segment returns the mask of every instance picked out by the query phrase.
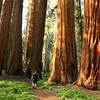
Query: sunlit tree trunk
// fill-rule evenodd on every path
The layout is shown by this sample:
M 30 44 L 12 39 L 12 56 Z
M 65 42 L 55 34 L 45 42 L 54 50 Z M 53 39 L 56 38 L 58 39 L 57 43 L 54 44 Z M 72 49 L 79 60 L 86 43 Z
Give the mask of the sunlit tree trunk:
M 7 44 L 8 37 L 10 28 L 10 24 L 11 14 L 12 10 L 13 0 L 8 1 L 10 0 L 5 0 L 4 3 L 2 11 L 1 19 L 0 26 L 0 74 L 2 72 L 4 61 L 4 57 L 6 52 Z
M 82 44 L 82 48 L 81 63 L 81 67 L 79 76 L 77 81 L 77 85 L 82 86 L 82 85 L 89 89 L 100 89 L 100 1 L 98 0 L 84 0 L 85 7 L 84 8 L 84 24 L 83 35 L 82 40 L 83 38 Z
M 2 6 L 3 0 L 0 0 L 0 17 L 1 15 Z
M 23 4 L 23 0 L 14 0 L 13 7 L 12 15 L 11 26 L 9 36 L 8 51 L 7 57 L 8 55 L 7 62 L 7 66 L 6 64 L 7 68 L 7 73 L 10 74 L 20 74 L 22 71 L 22 12 Z
M 48 80 L 48 82 L 58 82 L 63 84 L 67 84 L 66 83 L 75 81 L 77 77 L 77 65 L 76 54 L 75 39 L 74 22 L 74 0 L 58 0 L 57 11 L 57 26 L 58 24 L 57 29 L 56 38 L 54 54 L 52 60 L 52 65 L 51 63 L 52 67 L 51 65 L 52 70 Z
M 41 72 L 42 62 L 42 52 L 43 42 L 44 32 L 45 20 L 46 10 L 47 0 L 36 0 L 38 1 L 34 0 L 33 1 L 31 0 L 30 1 L 29 16 L 30 16 L 29 19 L 29 26 L 28 30 L 29 36 L 28 41 L 27 52 L 27 56 L 26 56 L 30 63 L 29 63 L 27 71 L 27 72 L 31 73 L 30 72 L 38 71 L 36 72 L 39 73 Z

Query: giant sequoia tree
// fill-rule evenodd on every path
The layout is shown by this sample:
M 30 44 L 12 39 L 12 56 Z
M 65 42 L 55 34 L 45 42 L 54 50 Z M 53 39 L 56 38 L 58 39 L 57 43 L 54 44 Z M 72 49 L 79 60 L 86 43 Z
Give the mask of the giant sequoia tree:
M 29 78 L 31 76 L 32 66 L 34 69 L 34 67 L 32 63 L 33 59 L 32 53 L 33 54 L 34 49 L 35 50 L 33 47 L 35 43 L 35 41 L 34 43 L 35 37 L 37 30 L 36 31 L 37 25 L 37 21 L 38 21 L 37 17 L 38 19 L 37 14 L 39 10 L 39 0 L 35 1 L 37 0 L 30 0 L 29 3 L 29 16 L 28 31 L 28 35 L 29 33 L 28 39 L 27 50 L 26 59 L 27 57 L 27 62 L 29 62 L 28 66 L 27 67 L 27 73 Z
M 96 88 L 100 89 L 100 1 L 98 0 L 84 0 L 85 7 L 84 8 L 84 23 L 83 36 L 82 47 L 81 64 L 81 68 L 79 76 L 77 82 L 78 85 L 80 86 L 84 85 L 87 88 L 91 89 Z
M 23 0 L 14 0 L 12 14 L 11 24 L 9 35 L 8 48 L 7 52 L 8 52 L 6 56 L 7 56 L 7 64 L 4 66 L 8 67 L 6 69 L 8 74 L 19 74 L 22 70 L 22 12 L 23 4 Z
M 0 21 L 0 75 L 1 73 L 3 68 L 4 60 L 4 56 L 6 52 L 7 44 L 8 40 L 7 42 L 8 39 L 8 36 L 10 28 L 10 24 L 11 14 L 12 10 L 13 0 L 8 1 L 10 0 L 4 0 L 4 5 L 3 6 L 2 13 Z
M 45 20 L 46 12 L 47 0 L 30 0 L 29 16 L 29 24 L 28 31 L 29 35 L 27 49 L 27 56 L 26 56 L 28 61 L 29 61 L 28 69 L 27 71 L 31 73 L 31 72 L 38 71 L 36 72 L 40 74 L 41 73 L 42 65 L 42 54 L 43 40 L 44 34 Z
M 58 24 L 57 29 L 55 45 L 55 48 L 52 60 L 51 68 L 51 70 L 52 68 L 51 73 L 49 77 L 48 82 L 50 82 L 54 81 L 59 82 L 63 84 L 64 84 L 68 82 L 72 82 L 76 80 L 77 76 L 77 65 L 76 54 L 75 39 L 74 22 L 74 0 L 58 0 L 57 9 L 57 26 Z

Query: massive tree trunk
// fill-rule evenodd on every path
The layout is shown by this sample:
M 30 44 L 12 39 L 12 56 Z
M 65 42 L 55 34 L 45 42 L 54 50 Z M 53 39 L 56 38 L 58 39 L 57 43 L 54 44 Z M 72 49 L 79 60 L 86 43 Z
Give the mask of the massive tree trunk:
M 2 11 L 1 19 L 0 26 L 0 74 L 1 74 L 3 67 L 4 60 L 4 56 L 6 52 L 7 44 L 8 34 L 9 36 L 10 24 L 11 14 L 12 10 L 13 0 L 8 1 L 10 0 L 5 0 L 4 3 Z
M 76 80 L 77 76 L 77 65 L 76 54 L 75 39 L 74 22 L 74 0 L 58 0 L 57 11 L 57 19 L 58 17 L 57 24 L 58 26 L 57 27 L 56 40 L 55 45 L 55 49 L 54 54 L 52 60 L 52 65 L 51 63 L 52 67 L 51 65 L 52 70 L 48 80 L 48 82 L 60 82 L 58 83 L 66 84 L 68 82 L 72 82 Z
M 44 35 L 45 25 L 46 12 L 47 6 L 47 0 L 40 0 L 39 8 L 38 15 L 37 14 L 38 19 L 37 22 L 38 20 L 37 24 L 38 22 L 36 37 L 35 36 L 35 41 L 34 48 L 32 48 L 36 50 L 33 52 L 33 65 L 35 65 L 37 72 L 38 73 L 40 78 L 41 78 L 41 73 L 43 64 L 42 66 L 42 56 L 43 42 Z
M 82 48 L 81 63 L 81 67 L 79 76 L 77 81 L 77 85 L 82 86 L 83 84 L 86 88 L 93 89 L 97 88 L 100 89 L 100 1 L 98 0 L 84 0 L 85 7 L 84 8 L 84 24 L 83 35 Z
M 38 0 L 30 0 L 29 3 L 29 19 L 28 28 L 28 32 L 29 36 L 28 37 L 27 50 L 26 56 L 27 62 L 26 61 L 27 65 L 27 73 L 28 77 L 31 77 L 32 63 L 32 59 L 33 61 L 32 57 L 33 49 L 32 50 L 33 44 L 33 40 L 34 42 L 36 30 L 35 27 L 37 27 L 37 22 L 36 24 L 37 18 L 36 14 L 38 7 Z
M 44 34 L 45 20 L 46 12 L 47 0 L 33 0 L 35 1 L 30 1 L 30 6 L 31 4 L 29 11 L 29 17 L 30 15 L 29 20 L 29 29 L 28 27 L 29 31 L 28 31 L 29 33 L 28 44 L 27 48 L 28 46 L 27 51 L 27 60 L 30 60 L 30 62 L 28 66 L 28 70 L 26 71 L 30 72 L 34 72 L 36 69 L 37 73 L 39 73 L 40 75 L 42 68 L 42 54 L 43 40 Z
M 0 15 L 1 17 L 2 6 L 3 0 L 0 0 Z
M 22 12 L 23 4 L 23 0 L 14 0 L 13 7 L 12 17 L 11 24 L 11 29 L 9 35 L 8 51 L 7 58 L 7 65 L 4 66 L 7 66 L 7 74 L 20 74 L 21 71 L 22 73 Z

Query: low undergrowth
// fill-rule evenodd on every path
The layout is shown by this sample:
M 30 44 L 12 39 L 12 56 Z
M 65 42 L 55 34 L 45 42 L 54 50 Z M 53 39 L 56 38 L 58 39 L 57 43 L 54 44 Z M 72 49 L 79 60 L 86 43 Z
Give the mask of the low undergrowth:
M 35 100 L 32 94 L 32 90 L 30 86 L 28 85 L 26 84 L 28 83 L 17 81 L 11 80 L 0 77 L 0 100 Z M 38 87 L 42 89 L 46 90 L 50 89 L 48 90 L 55 91 L 57 93 L 60 98 L 60 100 L 100 100 L 100 97 L 93 96 L 87 95 L 89 94 L 85 92 L 80 89 L 74 88 L 75 89 L 65 86 L 66 87 L 59 86 L 55 83 L 48 84 L 47 81 L 46 83 L 47 78 L 43 78 L 45 79 L 38 81 Z
M 57 86 L 57 84 L 55 83 L 48 84 L 46 81 L 46 79 L 42 79 L 44 80 L 40 80 L 38 83 L 38 86 L 43 89 L 49 89 L 56 92 L 60 98 L 60 100 L 100 100 L 100 97 L 98 97 L 98 98 L 94 96 L 90 96 L 85 92 L 81 91 L 83 90 L 78 89 L 74 89 L 67 87 Z
M 0 100 L 34 100 L 33 96 L 32 95 L 32 90 L 30 86 L 29 86 L 24 82 L 17 81 L 5 79 L 1 77 L 0 78 Z

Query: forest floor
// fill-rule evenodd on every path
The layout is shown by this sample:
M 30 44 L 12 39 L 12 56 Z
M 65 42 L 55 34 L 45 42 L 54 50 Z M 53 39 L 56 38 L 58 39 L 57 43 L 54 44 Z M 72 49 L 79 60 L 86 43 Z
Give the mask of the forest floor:
M 46 83 L 46 79 L 41 80 L 38 82 L 38 85 L 36 89 L 34 89 L 33 90 L 31 89 L 31 81 L 28 79 L 17 76 L 6 76 L 1 79 L 4 79 L 4 80 L 7 79 L 7 80 L 12 80 L 12 81 L 16 82 L 12 85 L 12 86 L 14 86 L 14 84 L 16 85 L 16 89 L 18 87 L 18 91 L 22 91 L 21 95 L 19 95 L 19 93 L 17 93 L 18 94 L 18 96 L 16 95 L 18 97 L 20 96 L 21 97 L 22 95 L 25 95 L 26 96 L 27 94 L 29 95 L 29 97 L 28 98 L 32 98 L 30 97 L 29 93 L 32 95 L 32 96 L 34 99 L 16 99 L 16 100 L 100 100 L 100 91 L 91 91 L 91 90 L 88 90 L 84 88 L 81 88 L 71 84 L 69 84 L 65 86 L 60 86 L 60 85 L 59 86 L 57 84 L 53 83 L 52 84 L 48 84 Z M 28 86 L 22 85 L 22 88 L 20 89 L 21 86 L 20 83 L 18 83 L 19 84 L 19 86 L 17 86 L 17 84 L 15 84 L 15 83 L 17 83 L 17 82 L 23 82 L 26 83 L 29 87 L 27 87 Z M 7 94 L 9 95 L 9 93 L 12 93 L 12 89 L 10 89 L 11 91 L 9 92 L 9 89 L 8 92 L 7 92 L 7 89 L 6 92 L 7 92 Z M 11 87 L 11 83 L 8 82 L 9 84 L 7 84 L 7 86 L 10 84 Z M 25 93 L 23 94 L 23 92 L 27 91 L 27 93 Z M 26 90 L 23 88 L 23 86 L 26 88 Z M 8 100 L 8 99 L 2 99 L 2 100 Z M 4 87 L 3 88 L 5 87 L 6 88 L 5 85 L 3 85 Z M 1 86 L 2 86 L 2 82 L 1 82 Z M 1 90 L 0 93 L 3 91 Z M 31 94 L 31 92 L 34 92 Z M 13 100 L 13 99 L 10 99 L 10 100 Z M 13 91 L 14 93 L 15 91 Z M 15 89 L 15 87 L 14 88 Z M 28 88 L 30 88 L 28 89 Z M 21 89 L 23 89 L 21 90 Z M 28 92 L 30 92 L 28 93 Z M 25 98 L 27 98 L 25 97 Z M 7 82 L 7 81 L 6 81 Z M 2 94 L 1 94 L 2 95 Z M 1 100 L 1 99 L 0 99 Z M 15 99 L 14 100 L 15 100 Z
M 53 92 L 49 90 L 37 89 L 36 88 L 33 92 L 35 96 L 36 100 L 58 100 L 58 98 L 57 93 Z
M 36 89 L 31 89 L 33 93 L 32 95 L 34 99 L 32 100 L 58 100 L 57 92 L 56 94 L 54 91 L 41 89 L 42 88 L 37 87 Z M 11 81 L 10 82 L 12 81 L 13 83 L 13 81 L 17 83 L 17 82 L 23 82 L 27 83 L 28 86 L 31 87 L 31 83 L 30 79 L 28 79 L 18 76 L 3 76 L 2 79 L 7 80 L 9 81 L 7 82 Z M 23 99 L 26 100 L 28 99 Z M 23 83 L 21 83 L 21 84 L 22 84 Z M 8 85 L 8 84 L 7 83 L 7 85 Z M 14 85 L 15 85 L 15 84 L 14 83 Z M 0 90 L 0 92 L 1 92 L 1 91 Z M 10 92 L 11 92 L 11 91 L 10 90 Z M 30 92 L 30 94 L 31 94 L 31 93 Z M 0 98 L 0 100 L 1 100 L 1 99 Z M 3 100 L 4 100 L 4 99 L 3 98 Z M 5 100 L 6 100 L 6 99 L 5 98 Z M 9 99 L 8 98 L 8 100 L 9 100 Z M 18 100 L 19 100 L 19 99 L 18 98 Z M 31 100 L 31 99 L 30 98 L 30 100 Z
M 35 100 L 58 100 L 57 92 L 56 94 L 54 91 L 41 89 L 42 88 L 37 87 L 36 89 L 32 89 L 33 93 L 33 98 L 34 96 Z M 20 81 L 18 80 L 23 81 L 27 82 L 28 85 L 31 86 L 31 81 L 29 79 L 18 77 L 20 76 L 10 76 L 7 78 L 11 79 Z

